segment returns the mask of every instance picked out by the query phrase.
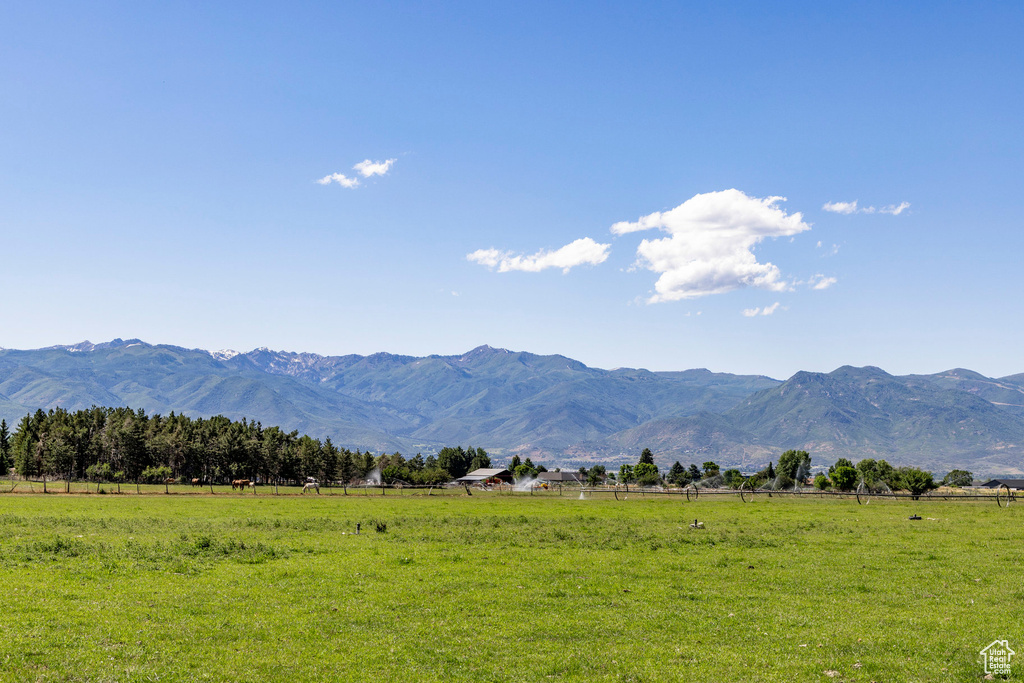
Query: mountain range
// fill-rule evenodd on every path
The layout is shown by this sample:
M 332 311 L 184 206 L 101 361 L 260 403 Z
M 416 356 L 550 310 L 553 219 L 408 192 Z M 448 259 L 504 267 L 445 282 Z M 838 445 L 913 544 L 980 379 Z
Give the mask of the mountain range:
M 200 350 L 117 339 L 103 344 L 84 343 L 33 350 L 0 350 L 0 415 L 12 424 L 29 411 L 60 406 L 68 409 L 126 405 L 151 412 L 247 418 L 322 437 L 351 448 L 426 453 L 454 444 L 481 446 L 500 457 L 517 453 L 549 465 L 634 462 L 641 449 L 650 446 L 659 465 L 714 460 L 724 467 L 757 470 L 788 447 L 809 450 L 817 467 L 838 459 L 871 457 L 943 471 L 960 467 L 984 474 L 1024 474 L 1024 374 L 992 379 L 963 368 L 930 375 L 893 376 L 876 367 L 842 367 L 830 373 L 799 372 L 784 382 L 764 376 L 715 373 L 702 369 L 658 373 L 640 369 L 600 370 L 560 355 L 538 355 L 483 346 L 461 355 L 416 357 L 387 354 L 332 356 L 256 349 L 246 353 Z

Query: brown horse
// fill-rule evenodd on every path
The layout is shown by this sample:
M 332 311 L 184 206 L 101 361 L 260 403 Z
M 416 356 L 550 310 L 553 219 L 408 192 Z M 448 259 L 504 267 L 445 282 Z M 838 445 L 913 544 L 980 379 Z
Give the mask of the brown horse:
M 237 480 L 232 480 L 232 489 L 240 489 L 244 491 L 250 484 L 250 480 L 246 479 L 241 479 Z
M 191 481 L 191 485 L 194 487 L 198 487 L 202 485 L 201 479 L 197 478 L 192 478 Z

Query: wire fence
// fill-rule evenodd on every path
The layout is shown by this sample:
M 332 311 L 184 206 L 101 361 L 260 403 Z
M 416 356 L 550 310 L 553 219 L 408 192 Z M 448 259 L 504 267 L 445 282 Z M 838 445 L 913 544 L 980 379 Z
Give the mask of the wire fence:
M 676 488 L 627 486 L 597 486 L 554 484 L 524 486 L 508 484 L 482 486 L 457 483 L 422 485 L 401 483 L 321 484 L 315 490 L 298 483 L 279 484 L 265 482 L 243 487 L 233 487 L 228 484 L 169 482 L 154 484 L 52 480 L 13 478 L 0 481 L 0 494 L 144 495 L 309 496 L 462 496 L 485 495 L 593 498 L 611 498 L 621 501 L 673 497 L 683 502 L 697 502 L 701 499 L 734 498 L 746 503 L 758 500 L 813 499 L 834 499 L 855 501 L 860 504 L 890 500 L 973 502 L 994 503 L 1004 508 L 1016 501 L 1018 492 L 1003 485 L 996 489 L 963 488 L 915 493 L 899 491 L 866 489 L 863 485 L 854 491 L 819 490 L 809 487 L 787 489 L 717 488 L 690 485 Z

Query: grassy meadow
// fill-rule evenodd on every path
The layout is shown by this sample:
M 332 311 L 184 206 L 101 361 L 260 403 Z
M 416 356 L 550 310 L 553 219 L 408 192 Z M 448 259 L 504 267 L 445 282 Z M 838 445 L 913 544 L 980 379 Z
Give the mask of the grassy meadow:
M 981 681 L 980 649 L 999 637 L 1024 654 L 1024 509 L 979 502 L 895 501 L 764 497 L 746 505 L 733 497 L 702 497 L 694 503 L 666 496 L 592 497 L 509 494 L 270 496 L 265 488 L 256 495 L 50 495 L 0 494 L 0 681 L 514 680 L 705 681 Z M 1014 663 L 1013 679 L 1022 679 L 1023 661 Z M 705 529 L 688 527 L 696 517 Z

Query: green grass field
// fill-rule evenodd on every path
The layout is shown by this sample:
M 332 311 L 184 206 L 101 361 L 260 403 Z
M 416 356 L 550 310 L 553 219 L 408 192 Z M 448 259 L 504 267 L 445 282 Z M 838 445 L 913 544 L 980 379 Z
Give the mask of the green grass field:
M 833 499 L 761 498 L 747 505 L 730 496 L 685 503 L 677 497 L 591 497 L 478 494 L 473 496 L 276 496 L 261 495 L 0 495 L 0 587 L 4 600 L 0 631 L 0 680 L 9 681 L 523 680 L 722 681 L 970 681 L 984 678 L 978 651 L 998 637 L 1024 653 L 1024 509 L 974 502 L 857 501 Z M 702 531 L 688 528 L 695 517 L 707 525 Z M 1024 654 L 1010 679 L 1021 679 Z

